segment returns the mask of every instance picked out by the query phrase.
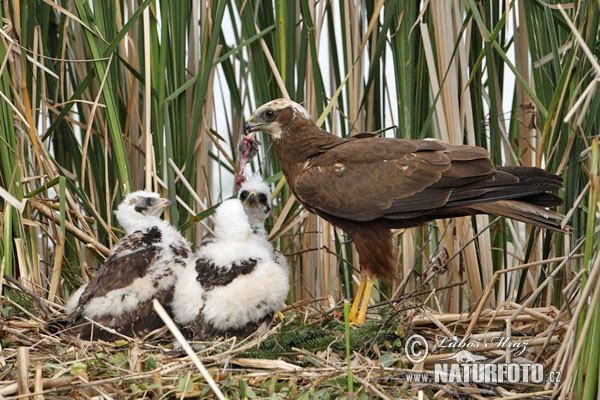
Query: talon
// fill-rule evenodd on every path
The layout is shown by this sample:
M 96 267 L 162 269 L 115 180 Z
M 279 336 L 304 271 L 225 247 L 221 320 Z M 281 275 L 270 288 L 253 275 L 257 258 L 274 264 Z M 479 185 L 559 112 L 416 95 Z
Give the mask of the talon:
M 274 314 L 273 318 L 273 322 L 275 323 L 279 323 L 284 321 L 285 317 L 284 314 L 279 311 L 278 312 Z

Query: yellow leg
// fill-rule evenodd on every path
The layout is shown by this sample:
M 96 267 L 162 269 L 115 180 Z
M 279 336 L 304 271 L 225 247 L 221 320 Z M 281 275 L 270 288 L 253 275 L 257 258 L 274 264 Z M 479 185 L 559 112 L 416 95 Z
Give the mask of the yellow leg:
M 369 276 L 364 276 L 362 278 L 350 312 L 349 318 L 351 324 L 357 324 L 361 325 L 365 323 L 366 319 L 366 315 L 374 283 L 374 279 Z
M 355 294 L 353 303 L 351 309 L 349 313 L 349 319 L 350 323 L 355 323 L 353 322 L 357 320 L 358 316 L 361 299 L 363 293 L 366 285 L 366 276 L 362 276 L 357 293 Z

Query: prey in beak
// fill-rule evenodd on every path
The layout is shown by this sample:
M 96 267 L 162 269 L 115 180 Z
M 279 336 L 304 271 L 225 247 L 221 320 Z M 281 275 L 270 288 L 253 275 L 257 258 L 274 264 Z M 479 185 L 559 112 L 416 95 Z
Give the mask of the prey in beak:
M 245 178 L 245 166 L 249 160 L 251 160 L 258 152 L 258 147 L 261 143 L 255 138 L 255 132 L 245 129 L 242 139 L 238 142 L 238 151 L 239 155 L 240 167 L 239 171 L 235 179 L 236 186 L 238 189 L 241 188 L 242 183 Z
M 244 128 L 245 134 L 249 134 L 253 133 L 260 128 L 255 124 L 251 122 L 252 118 L 251 116 L 251 119 L 250 119 L 244 123 Z

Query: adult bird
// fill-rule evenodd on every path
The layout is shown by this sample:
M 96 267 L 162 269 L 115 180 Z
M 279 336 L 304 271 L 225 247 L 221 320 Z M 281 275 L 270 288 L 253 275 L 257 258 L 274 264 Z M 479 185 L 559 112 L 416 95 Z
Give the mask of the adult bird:
M 126 234 L 112 252 L 90 282 L 82 287 L 71 296 L 65 308 L 69 325 L 73 326 L 73 330 L 86 338 L 113 339 L 119 336 L 98 328 L 92 330 L 92 324 L 87 321 L 86 317 L 93 320 L 122 334 L 142 336 L 164 325 L 162 321 L 154 311 L 151 302 L 155 297 L 163 304 L 170 304 L 172 297 L 176 274 L 185 268 L 191 255 L 190 244 L 174 227 L 160 218 L 165 208 L 174 204 L 171 200 L 161 198 L 157 193 L 146 191 L 136 191 L 126 196 L 115 213 Z
M 389 278 L 394 271 L 391 229 L 413 227 L 434 219 L 480 214 L 492 214 L 515 219 L 557 231 L 562 231 L 556 220 L 560 215 L 544 208 L 560 204 L 562 200 L 549 192 L 563 186 L 560 177 L 532 167 L 494 167 L 485 149 L 466 145 L 451 145 L 435 140 L 408 140 L 379 137 L 373 134 L 364 133 L 344 139 L 320 129 L 312 120 L 306 109 L 291 100 L 277 99 L 260 106 L 245 124 L 245 132 L 262 131 L 270 135 L 275 153 L 292 192 L 305 208 L 344 230 L 354 242 L 362 268 L 366 271 L 351 310 L 351 321 L 357 323 L 364 322 L 375 276 Z
M 175 321 L 182 326 L 186 335 L 195 340 L 221 336 L 245 337 L 258 330 L 263 330 L 268 326 L 274 315 L 283 305 L 289 289 L 289 272 L 287 266 L 277 262 L 271 245 L 258 234 L 254 232 L 241 201 L 237 199 L 230 199 L 223 202 L 217 209 L 215 215 L 214 238 L 206 242 L 199 248 L 195 259 L 179 274 L 171 307 Z

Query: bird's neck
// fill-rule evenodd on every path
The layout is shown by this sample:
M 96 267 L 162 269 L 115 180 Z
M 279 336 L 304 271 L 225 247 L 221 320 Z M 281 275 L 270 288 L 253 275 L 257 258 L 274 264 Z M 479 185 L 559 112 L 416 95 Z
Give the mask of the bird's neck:
M 286 177 L 295 176 L 300 173 L 305 164 L 310 158 L 328 150 L 328 149 L 345 140 L 321 129 L 311 122 L 310 124 L 291 124 L 283 131 L 280 139 L 274 139 L 273 144 L 277 157 L 283 172 Z
M 257 224 L 259 223 L 255 224 L 251 224 L 252 230 L 254 235 L 261 237 L 266 239 L 268 235 L 267 234 L 266 230 L 263 224 Z
M 149 216 L 142 216 L 136 213 L 131 215 L 126 218 L 118 218 L 120 223 L 124 230 L 127 235 L 128 235 L 136 231 L 143 231 L 151 228 L 155 226 L 163 227 L 168 224 L 164 221 L 157 217 Z
M 245 210 L 248 216 L 248 221 L 251 227 L 253 233 L 266 236 L 266 231 L 264 227 L 266 216 L 263 212 L 257 209 L 250 208 Z

